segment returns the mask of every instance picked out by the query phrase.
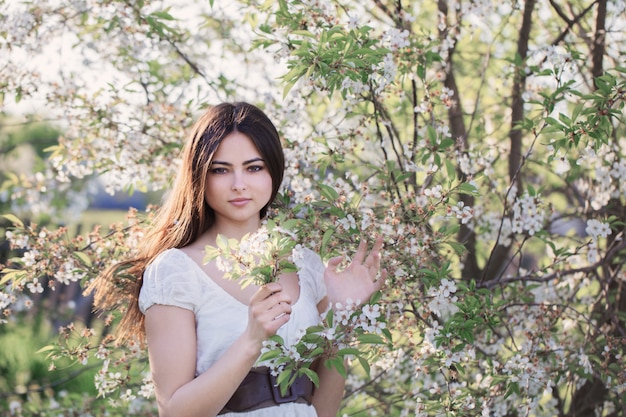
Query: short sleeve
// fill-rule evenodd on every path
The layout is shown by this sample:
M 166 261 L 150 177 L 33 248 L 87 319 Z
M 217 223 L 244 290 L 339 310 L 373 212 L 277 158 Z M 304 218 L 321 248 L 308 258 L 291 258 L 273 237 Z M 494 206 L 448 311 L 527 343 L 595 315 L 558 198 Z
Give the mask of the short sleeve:
M 299 269 L 300 274 L 301 285 L 305 286 L 314 296 L 315 303 L 319 303 L 326 295 L 326 288 L 324 280 L 324 273 L 326 267 L 321 258 L 317 253 L 307 248 L 297 246 L 294 250 L 294 262 Z
M 153 262 L 149 264 L 144 273 L 138 302 L 140 310 L 144 314 L 151 306 L 156 304 L 180 307 L 196 313 L 201 303 L 202 281 L 198 275 L 196 267 L 192 260 L 180 250 L 172 249 L 165 251 L 155 258 Z

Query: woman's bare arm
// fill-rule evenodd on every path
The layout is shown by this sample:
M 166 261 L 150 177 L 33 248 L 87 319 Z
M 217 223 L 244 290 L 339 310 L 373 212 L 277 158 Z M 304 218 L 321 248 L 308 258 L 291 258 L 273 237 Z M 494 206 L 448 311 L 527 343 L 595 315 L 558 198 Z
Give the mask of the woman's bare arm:
M 250 300 L 249 321 L 247 329 L 213 366 L 195 378 L 196 354 L 196 325 L 194 315 L 191 311 L 176 307 L 160 305 L 151 306 L 146 312 L 145 322 L 149 356 L 160 417 L 177 417 L 214 416 L 222 409 L 257 360 L 263 341 L 276 332 L 278 328 L 288 321 L 291 310 L 291 300 L 283 293 L 280 284 L 272 283 L 261 288 Z

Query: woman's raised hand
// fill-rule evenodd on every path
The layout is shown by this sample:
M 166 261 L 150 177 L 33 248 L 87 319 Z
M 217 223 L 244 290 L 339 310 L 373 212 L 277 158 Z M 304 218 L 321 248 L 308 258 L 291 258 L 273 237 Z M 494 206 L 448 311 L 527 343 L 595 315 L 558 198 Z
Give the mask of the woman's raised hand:
M 336 303 L 340 303 L 345 306 L 348 299 L 352 300 L 353 303 L 362 303 L 367 302 L 372 295 L 381 288 L 387 277 L 387 270 L 380 270 L 381 252 L 383 241 L 380 236 L 375 242 L 369 254 L 367 252 L 367 241 L 363 239 L 360 243 L 356 253 L 348 267 L 341 271 L 337 271 L 337 268 L 344 258 L 340 256 L 330 259 L 324 275 L 327 291 L 327 296 L 332 307 Z
M 277 332 L 277 330 L 289 320 L 291 311 L 291 299 L 282 289 L 282 285 L 276 282 L 271 282 L 260 287 L 254 295 L 250 298 L 249 309 L 248 332 L 253 339 L 259 342 L 266 340 Z

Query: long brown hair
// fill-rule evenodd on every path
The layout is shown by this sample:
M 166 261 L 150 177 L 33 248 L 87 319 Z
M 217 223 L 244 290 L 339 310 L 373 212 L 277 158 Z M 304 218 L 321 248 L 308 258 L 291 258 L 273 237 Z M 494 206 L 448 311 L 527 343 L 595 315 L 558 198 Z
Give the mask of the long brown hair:
M 196 121 L 182 150 L 182 162 L 177 176 L 166 202 L 157 212 L 153 223 L 137 250 L 137 256 L 120 262 L 108 268 L 88 285 L 86 293 L 94 292 L 94 308 L 99 311 L 123 311 L 124 315 L 117 329 L 117 339 L 119 343 L 133 340 L 144 341 L 144 317 L 138 306 L 138 298 L 145 269 L 161 252 L 171 248 L 181 248 L 190 244 L 214 224 L 215 218 L 214 212 L 205 201 L 206 180 L 214 154 L 223 139 L 232 132 L 241 132 L 252 140 L 265 162 L 272 179 L 272 194 L 268 203 L 260 212 L 261 217 L 265 216 L 268 208 L 277 194 L 283 178 L 284 168 L 284 156 L 278 132 L 272 122 L 259 108 L 245 102 L 221 103 L 210 108 Z

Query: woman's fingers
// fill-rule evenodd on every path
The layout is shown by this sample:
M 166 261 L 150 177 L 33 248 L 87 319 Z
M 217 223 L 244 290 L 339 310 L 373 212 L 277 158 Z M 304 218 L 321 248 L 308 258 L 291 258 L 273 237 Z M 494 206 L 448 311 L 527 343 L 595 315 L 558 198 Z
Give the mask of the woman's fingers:
M 291 309 L 291 299 L 288 294 L 282 290 L 282 287 L 279 283 L 273 282 L 262 286 L 252 297 L 250 301 L 250 307 L 254 306 L 260 314 L 265 311 L 284 312 L 283 310 L 288 310 L 289 313 Z
M 276 282 L 270 282 L 260 287 L 253 295 L 250 300 L 250 304 L 267 299 L 269 297 L 275 293 L 282 291 L 282 285 Z
M 355 264 L 363 264 L 367 250 L 367 241 L 366 239 L 362 239 L 359 244 L 356 252 L 353 258 L 352 262 Z
M 383 237 L 377 237 L 368 255 L 367 250 L 367 240 L 363 238 L 360 242 L 354 257 L 353 262 L 365 264 L 372 260 L 376 258 L 380 258 L 380 254 L 383 244 Z
M 249 324 L 257 328 L 260 332 L 260 338 L 265 339 L 275 334 L 277 330 L 289 320 L 291 312 L 291 299 L 283 290 L 280 284 L 273 282 L 262 286 L 250 299 L 249 314 Z
M 336 271 L 338 266 L 340 265 L 343 260 L 343 256 L 336 256 L 338 257 L 334 257 L 328 260 L 328 267 L 329 267 L 334 271 Z
M 383 243 L 383 239 L 380 237 L 376 239 L 376 240 L 368 256 L 364 259 L 363 264 L 365 266 L 371 271 L 373 270 L 375 275 L 377 273 L 380 267 L 381 259 L 381 251 Z

